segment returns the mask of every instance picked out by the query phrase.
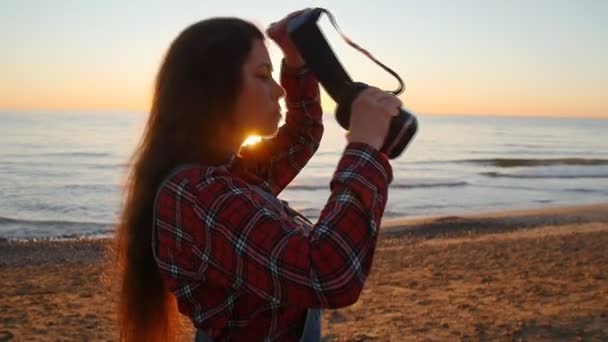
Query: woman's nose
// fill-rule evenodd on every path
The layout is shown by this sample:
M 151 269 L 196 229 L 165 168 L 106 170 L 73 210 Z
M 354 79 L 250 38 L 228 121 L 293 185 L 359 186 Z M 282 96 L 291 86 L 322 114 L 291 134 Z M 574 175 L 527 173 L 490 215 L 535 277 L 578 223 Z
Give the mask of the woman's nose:
M 285 95 L 285 91 L 283 87 L 279 84 L 278 84 L 275 79 L 274 84 L 275 82 L 275 96 L 278 98 L 284 97 Z

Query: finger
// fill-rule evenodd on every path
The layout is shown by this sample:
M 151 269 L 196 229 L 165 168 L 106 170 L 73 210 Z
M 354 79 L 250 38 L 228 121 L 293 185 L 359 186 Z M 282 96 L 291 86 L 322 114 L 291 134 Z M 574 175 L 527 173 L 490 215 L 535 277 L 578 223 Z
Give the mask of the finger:
M 385 97 L 380 100 L 379 103 L 381 103 L 385 109 L 385 110 L 390 116 L 394 116 L 398 114 L 401 106 L 401 102 L 396 97 L 392 96 L 393 97 Z
M 367 101 L 373 101 L 374 97 L 377 96 L 377 90 L 371 87 L 368 87 L 357 93 L 356 98 L 359 98 L 364 99 Z
M 402 105 L 402 103 L 400 99 L 395 96 L 392 96 L 391 99 L 392 104 L 396 106 L 397 107 L 401 107 Z
M 382 91 L 381 94 L 377 95 L 374 99 L 378 102 L 383 102 L 383 103 L 388 101 L 391 102 L 391 101 L 394 102 L 396 101 L 396 97 L 391 93 L 384 91 Z
M 398 115 L 400 112 L 400 106 L 392 107 L 395 108 L 389 111 L 389 115 L 393 117 Z
M 367 92 L 367 96 L 369 96 L 372 101 L 377 101 L 382 97 L 384 96 L 385 92 L 378 88 L 374 87 L 370 87 L 366 89 L 365 90 L 363 90 Z
M 392 93 L 392 98 L 398 106 L 402 106 L 402 102 L 400 98 L 393 94 Z
M 400 107 L 392 105 L 391 105 L 384 107 L 383 113 L 387 116 L 389 117 L 393 117 L 399 114 L 400 110 Z
M 392 115 L 395 116 L 399 114 L 401 109 L 402 105 L 401 101 L 397 98 L 395 97 L 393 101 L 393 105 L 396 110 L 395 111 L 391 111 Z
M 377 87 L 373 86 L 370 86 L 366 89 L 370 92 L 375 93 L 383 93 L 383 90 Z

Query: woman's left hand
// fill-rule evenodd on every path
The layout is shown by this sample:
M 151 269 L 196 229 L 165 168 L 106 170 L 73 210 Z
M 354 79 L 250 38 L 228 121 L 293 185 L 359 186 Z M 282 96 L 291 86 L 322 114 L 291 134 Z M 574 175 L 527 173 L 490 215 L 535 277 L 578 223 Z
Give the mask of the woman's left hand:
M 267 28 L 266 33 L 280 48 L 283 52 L 285 58 L 285 62 L 288 66 L 295 67 L 301 67 L 306 63 L 290 38 L 287 31 L 287 22 L 292 18 L 304 12 L 306 9 L 296 11 L 289 14 L 281 20 L 273 23 Z

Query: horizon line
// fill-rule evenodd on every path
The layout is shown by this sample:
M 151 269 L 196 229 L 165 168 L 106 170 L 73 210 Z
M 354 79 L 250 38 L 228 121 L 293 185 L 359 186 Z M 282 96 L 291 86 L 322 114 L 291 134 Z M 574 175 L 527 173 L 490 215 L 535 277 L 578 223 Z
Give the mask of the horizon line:
M 461 116 L 465 117 L 470 116 L 487 117 L 532 118 L 550 118 L 573 119 L 608 119 L 608 114 L 599 115 L 597 114 L 569 115 L 565 114 L 549 114 L 527 113 L 520 113 L 516 114 L 512 113 L 457 113 L 435 112 L 426 112 L 410 111 L 413 115 L 434 116 Z M 100 114 L 104 113 L 113 114 L 123 113 L 138 114 L 148 114 L 148 112 L 143 110 L 123 109 L 98 109 L 86 108 L 80 109 L 76 108 L 54 109 L 34 108 L 30 109 L 18 108 L 0 108 L 0 114 L 11 113 L 32 113 L 36 112 L 55 113 L 61 113 Z M 323 115 L 333 115 L 333 113 L 323 111 Z

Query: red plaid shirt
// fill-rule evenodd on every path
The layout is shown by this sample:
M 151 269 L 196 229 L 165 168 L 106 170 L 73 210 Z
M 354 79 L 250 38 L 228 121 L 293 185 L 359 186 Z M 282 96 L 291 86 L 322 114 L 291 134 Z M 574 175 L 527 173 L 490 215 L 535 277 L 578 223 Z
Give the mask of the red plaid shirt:
M 286 91 L 286 122 L 275 137 L 244 148 L 223 166 L 182 165 L 171 173 L 159 188 L 155 203 L 153 243 L 154 253 L 163 281 L 177 298 L 180 311 L 191 319 L 195 326 L 217 341 L 297 341 L 301 336 L 307 308 L 340 308 L 356 303 L 371 267 L 380 224 L 387 198 L 388 185 L 392 180 L 392 170 L 386 156 L 365 143 L 351 143 L 347 145 L 330 182 L 331 195 L 318 220 L 309 233 L 301 228 L 302 223 L 280 214 L 266 198 L 250 188 L 247 183 L 255 185 L 276 196 L 292 181 L 318 148 L 323 130 L 318 80 L 308 69 L 291 70 L 282 63 L 280 80 Z

